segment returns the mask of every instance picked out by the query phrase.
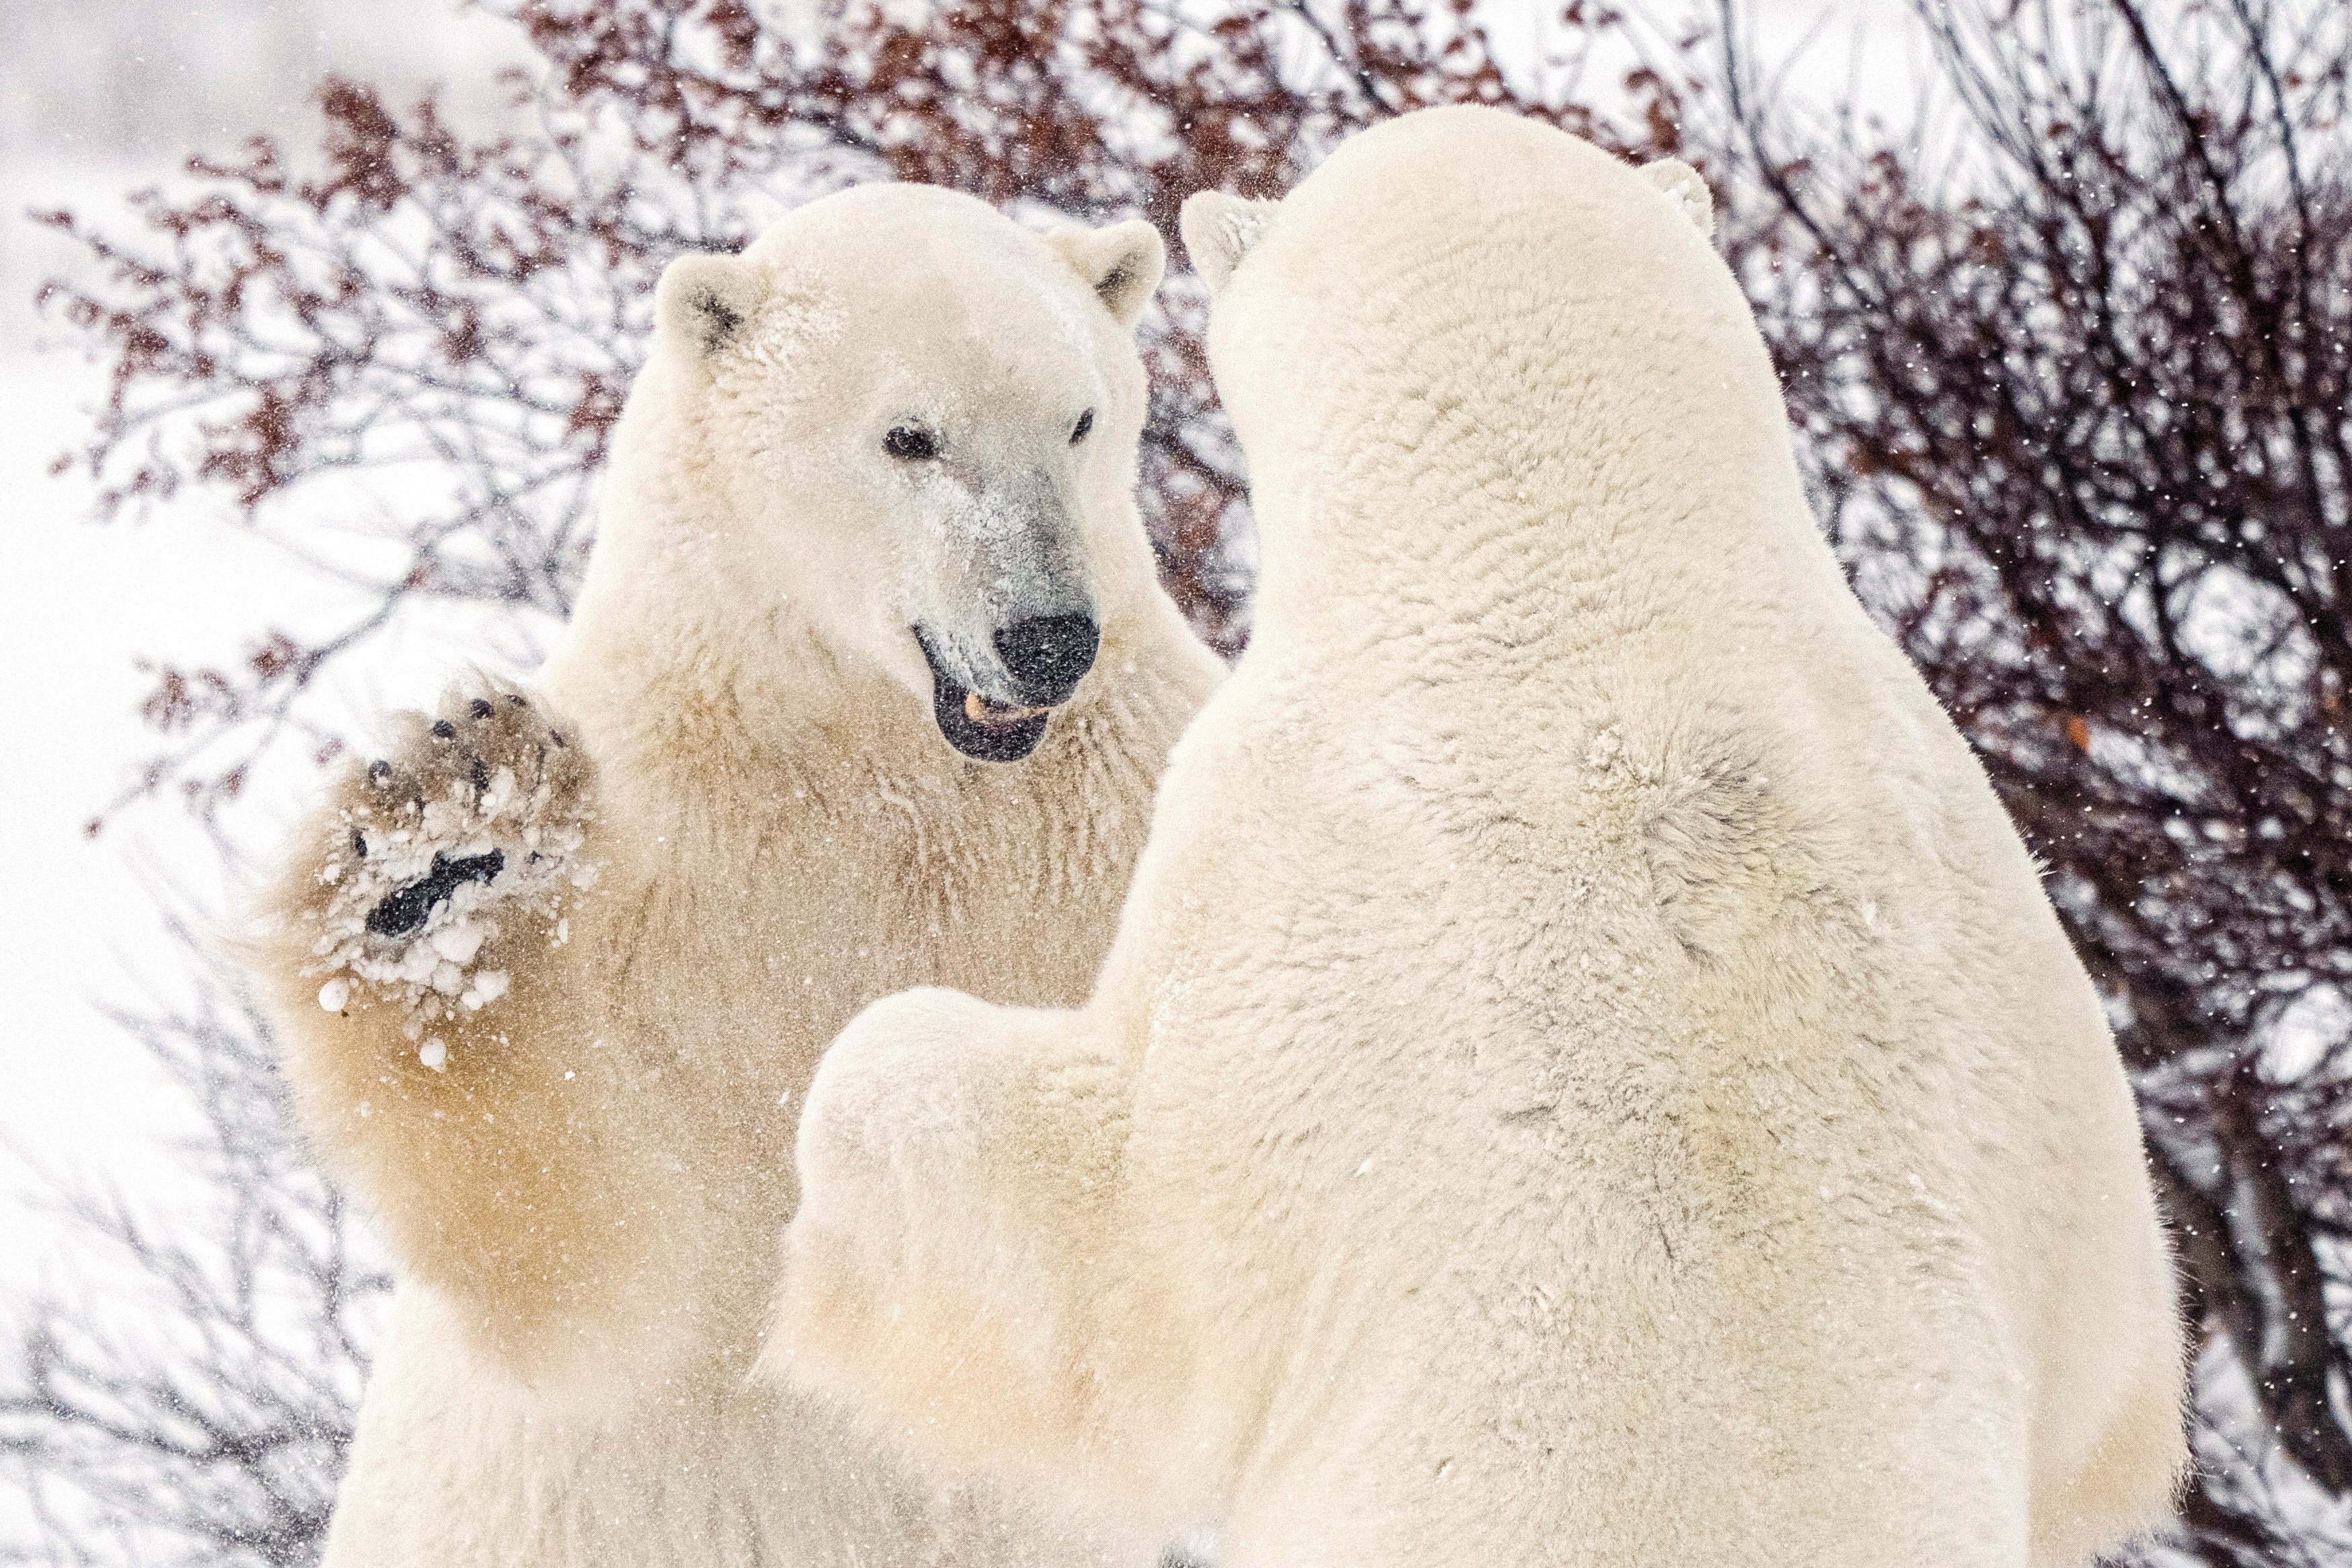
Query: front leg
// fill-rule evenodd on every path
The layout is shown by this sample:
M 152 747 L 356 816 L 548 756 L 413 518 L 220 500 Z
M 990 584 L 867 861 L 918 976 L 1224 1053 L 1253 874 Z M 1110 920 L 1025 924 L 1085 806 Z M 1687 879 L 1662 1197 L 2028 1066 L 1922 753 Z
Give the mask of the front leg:
M 604 1251 L 608 1218 L 590 1184 L 601 1136 L 588 1104 L 580 1001 L 569 981 L 570 923 L 594 872 L 585 855 L 592 772 L 569 727 L 520 691 L 486 683 L 446 696 L 437 716 L 403 715 L 401 736 L 383 758 L 354 766 L 305 831 L 268 899 L 268 934 L 250 954 L 278 1000 L 288 1068 L 311 1139 L 382 1217 L 403 1270 L 472 1304 L 492 1338 L 510 1346 L 569 1312 Z
M 1115 1054 L 1094 1047 L 1087 1014 L 999 1009 L 950 990 L 907 991 L 866 1009 L 828 1049 L 809 1091 L 797 1141 L 800 1207 L 789 1228 L 775 1321 L 763 1364 L 771 1374 L 847 1397 L 887 1433 L 953 1466 L 1066 1477 L 1086 1442 L 1099 1389 L 1097 1353 L 1114 1285 L 1107 1222 L 1122 1166 L 1129 1085 Z

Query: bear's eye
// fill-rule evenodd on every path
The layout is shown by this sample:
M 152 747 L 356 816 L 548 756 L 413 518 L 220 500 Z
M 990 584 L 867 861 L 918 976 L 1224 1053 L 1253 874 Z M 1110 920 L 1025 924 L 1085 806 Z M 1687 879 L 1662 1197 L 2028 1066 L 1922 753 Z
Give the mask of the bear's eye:
M 1094 411 L 1088 408 L 1080 414 L 1069 438 L 1070 444 L 1074 445 L 1083 442 L 1090 432 L 1094 419 Z
M 928 432 L 916 427 L 898 426 L 887 432 L 883 444 L 886 452 L 894 458 L 905 461 L 915 461 L 935 458 L 938 455 L 938 446 L 935 437 Z

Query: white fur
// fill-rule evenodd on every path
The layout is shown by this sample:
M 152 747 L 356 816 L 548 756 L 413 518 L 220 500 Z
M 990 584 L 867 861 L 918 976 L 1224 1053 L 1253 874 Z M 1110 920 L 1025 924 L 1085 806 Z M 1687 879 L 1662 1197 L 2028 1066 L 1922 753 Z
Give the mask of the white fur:
M 1108 942 L 1167 750 L 1221 674 L 1160 588 L 1131 493 L 1146 382 L 1129 331 L 1160 276 L 1160 244 L 1146 225 L 1040 237 L 968 198 L 919 186 L 855 189 L 798 209 L 740 256 L 682 259 L 661 286 L 655 347 L 617 430 L 595 553 L 577 614 L 533 694 L 594 766 L 594 806 L 578 857 L 602 873 L 559 911 L 501 907 L 507 992 L 439 1027 L 424 1062 L 363 973 L 322 994 L 308 931 L 284 937 L 289 1065 L 321 1149 L 386 1222 L 402 1270 L 394 1330 L 377 1362 L 327 1552 L 331 1565 L 1054 1563 L 1130 1561 L 1139 1550 L 1072 1513 L 1016 1511 L 971 1488 L 942 1492 L 818 1400 L 747 1380 L 794 1188 L 788 1145 L 819 1049 L 866 1001 L 926 980 L 1033 1004 L 1078 1002 Z M 988 627 L 1056 592 L 1086 603 L 1101 622 L 1100 657 L 1025 762 L 971 762 L 943 740 L 913 623 L 940 627 L 973 688 L 1001 685 Z M 888 428 L 910 418 L 943 434 L 941 460 L 910 465 L 882 450 Z M 288 907 L 323 905 L 312 862 L 289 870 Z M 351 838 L 350 811 L 321 827 L 320 861 Z M 1092 408 L 1091 437 L 1072 444 L 1075 416 Z
M 1237 197 L 1218 191 L 1200 192 L 1187 201 L 1181 213 L 1181 229 L 1192 267 L 1213 293 L 1221 292 L 1280 204 Z
M 1128 1499 L 1158 1530 L 1212 1530 L 1223 1568 L 1461 1564 L 2018 1565 L 2071 1563 L 2161 1514 L 2179 1463 L 2180 1364 L 2170 1277 L 2126 1087 L 2099 1007 L 1980 768 L 1922 683 L 1853 599 L 1802 499 L 1774 375 L 1736 284 L 1704 239 L 1690 181 L 1644 176 L 1559 131 L 1481 109 L 1412 115 L 1350 141 L 1227 256 L 1210 352 L 1251 466 L 1265 563 L 1252 648 L 1178 748 L 1113 951 L 1085 1009 L 1022 1012 L 934 988 L 877 1003 L 835 1042 L 810 1092 L 772 1368 L 861 1399 L 886 1427 L 961 1462 L 1025 1471 Z

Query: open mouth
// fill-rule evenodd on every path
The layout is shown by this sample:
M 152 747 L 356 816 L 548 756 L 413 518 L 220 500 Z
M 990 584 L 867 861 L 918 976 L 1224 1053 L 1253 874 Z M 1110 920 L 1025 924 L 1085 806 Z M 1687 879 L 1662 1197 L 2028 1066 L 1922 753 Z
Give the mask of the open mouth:
M 932 674 L 934 717 L 942 735 L 954 748 L 964 755 L 982 760 L 1010 762 L 1026 758 L 1042 740 L 1049 721 L 1051 708 L 1004 706 L 964 686 L 949 674 L 919 627 L 914 632 Z

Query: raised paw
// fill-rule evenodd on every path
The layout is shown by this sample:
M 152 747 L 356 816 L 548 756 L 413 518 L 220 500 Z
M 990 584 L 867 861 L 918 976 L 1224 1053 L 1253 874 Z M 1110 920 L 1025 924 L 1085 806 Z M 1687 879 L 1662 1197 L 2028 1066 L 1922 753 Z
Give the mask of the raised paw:
M 494 849 L 483 854 L 451 861 L 446 852 L 436 852 L 426 878 L 387 895 L 367 916 L 366 929 L 379 936 L 400 937 L 408 936 L 424 924 L 436 905 L 467 883 L 493 883 L 504 867 L 504 852 Z
M 493 966 L 506 927 L 534 920 L 560 940 L 565 932 L 560 906 L 567 891 L 592 883 L 595 868 L 581 856 L 588 817 L 589 766 L 559 721 L 520 691 L 492 685 L 449 693 L 436 716 L 404 715 L 390 755 L 354 768 L 341 786 L 304 918 L 318 926 L 305 975 L 322 978 L 320 1003 L 339 1011 L 358 985 L 409 1009 L 412 1034 L 455 1009 L 478 1009 L 505 993 L 508 975 Z

